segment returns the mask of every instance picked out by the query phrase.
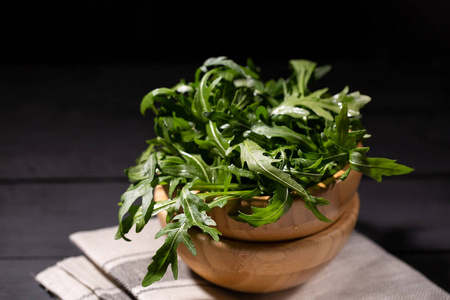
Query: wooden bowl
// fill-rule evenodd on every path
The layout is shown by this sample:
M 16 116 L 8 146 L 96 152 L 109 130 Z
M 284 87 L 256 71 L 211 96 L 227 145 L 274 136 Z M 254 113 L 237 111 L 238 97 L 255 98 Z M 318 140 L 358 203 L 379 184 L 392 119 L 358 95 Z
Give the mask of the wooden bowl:
M 355 226 L 359 212 L 359 197 L 356 192 L 340 219 L 324 230 L 308 237 L 284 242 L 271 242 L 259 243 L 238 241 L 222 238 L 217 242 L 210 237 L 193 228 L 190 229 L 190 234 L 197 250 L 197 256 L 193 256 L 182 243 L 178 246 L 179 257 L 196 273 L 206 280 L 223 287 L 236 291 L 256 293 L 265 293 L 283 290 L 296 286 L 304 282 L 324 268 L 341 250 Z
M 212 218 L 217 224 L 217 229 L 221 232 L 223 237 L 236 240 L 245 241 L 257 241 L 261 242 L 272 241 L 283 241 L 301 238 L 314 234 L 328 227 L 332 224 L 318 220 L 304 205 L 304 201 L 297 195 L 293 195 L 294 199 L 292 206 L 289 211 L 276 222 L 258 227 L 253 227 L 245 223 L 237 221 L 229 217 L 228 214 L 237 214 L 237 210 L 244 211 L 249 211 L 249 207 L 242 206 L 240 201 L 231 201 L 223 208 L 213 208 L 210 214 Z M 310 190 L 313 195 L 324 198 L 330 201 L 329 205 L 319 207 L 319 210 L 330 220 L 335 221 L 342 215 L 350 203 L 358 188 L 361 178 L 361 173 L 351 170 L 347 178 L 343 181 L 339 180 L 340 173 L 330 180 L 335 180 L 335 182 L 328 182 L 320 184 Z M 258 201 L 254 201 L 249 205 L 258 205 Z

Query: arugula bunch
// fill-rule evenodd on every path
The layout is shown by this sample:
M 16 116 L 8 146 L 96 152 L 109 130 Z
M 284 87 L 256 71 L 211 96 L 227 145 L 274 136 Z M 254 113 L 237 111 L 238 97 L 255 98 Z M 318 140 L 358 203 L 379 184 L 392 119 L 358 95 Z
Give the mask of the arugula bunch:
M 251 214 L 240 213 L 230 217 L 256 227 L 275 222 L 288 211 L 292 203 L 292 193 L 296 193 L 303 198 L 305 205 L 320 221 L 331 222 L 317 207 L 330 203 L 325 199 L 313 196 L 308 189 L 349 165 L 348 169 L 340 179 L 344 180 L 351 168 L 379 181 L 385 176 L 405 174 L 414 170 L 389 159 L 367 157 L 368 147 L 358 147 L 358 143 L 369 137 L 361 122 L 360 110 L 370 101 L 369 97 L 358 92 L 350 93 L 348 86 L 336 94 L 330 94 L 328 89 L 311 90 L 312 85 L 330 70 L 329 66 L 319 66 L 309 60 L 290 60 L 292 75 L 286 79 L 262 81 L 258 68 L 249 59 L 244 67 L 225 57 L 208 58 L 196 72 L 194 81 L 188 83 L 182 80 L 171 88 L 156 88 L 142 98 L 140 110 L 143 115 L 153 111 L 156 138 L 147 141 L 148 147 L 138 158 L 136 164 L 124 171 L 131 183 L 120 199 L 119 224 L 116 238 L 130 241 L 126 236 L 133 226 L 139 233 L 151 218 L 162 211 L 167 211 L 168 225 L 159 231 L 156 238 L 166 235 L 165 242 L 153 257 L 142 285 L 147 286 L 161 279 L 170 264 L 175 278 L 177 278 L 177 246 L 182 242 L 194 256 L 196 250 L 187 230 L 194 226 L 217 241 L 221 233 L 215 227 L 215 222 L 206 214 L 214 207 L 224 207 L 231 198 L 247 199 L 257 196 L 270 195 L 269 205 L 264 208 L 253 207 Z M 154 202 L 153 191 L 157 185 L 166 185 L 172 198 L 165 201 Z

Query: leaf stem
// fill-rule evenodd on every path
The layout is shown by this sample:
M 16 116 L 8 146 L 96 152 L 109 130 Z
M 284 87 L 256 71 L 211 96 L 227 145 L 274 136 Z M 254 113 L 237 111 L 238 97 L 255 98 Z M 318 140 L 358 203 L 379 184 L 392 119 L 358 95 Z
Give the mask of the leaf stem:
M 221 183 L 198 183 L 193 185 L 191 189 L 193 190 L 206 191 L 225 189 L 225 185 Z M 255 184 L 247 184 L 231 183 L 227 185 L 227 186 L 229 190 L 236 190 L 253 189 L 257 187 L 257 185 Z
M 221 191 L 217 192 L 199 193 L 195 195 L 199 197 L 201 198 L 212 197 L 216 196 L 229 195 L 235 195 L 244 194 L 252 192 L 252 190 L 237 190 L 235 191 L 226 191 L 228 192 Z

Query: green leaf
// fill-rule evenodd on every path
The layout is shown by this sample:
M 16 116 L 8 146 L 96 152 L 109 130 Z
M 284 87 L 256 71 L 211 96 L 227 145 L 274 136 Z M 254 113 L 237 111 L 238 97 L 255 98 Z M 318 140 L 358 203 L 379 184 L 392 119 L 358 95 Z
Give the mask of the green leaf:
M 328 205 L 329 203 L 329 201 L 323 198 L 316 197 L 315 199 L 316 201 L 315 203 L 311 201 L 305 201 L 305 207 L 311 211 L 318 219 L 324 222 L 328 222 L 331 223 L 332 221 L 327 218 L 319 211 L 318 206 Z
M 336 129 L 335 135 L 334 136 L 334 140 L 335 144 L 341 147 L 344 147 L 347 141 L 347 138 L 349 130 L 350 121 L 347 115 L 348 113 L 348 108 L 347 104 L 344 104 L 341 109 L 339 115 L 335 117 Z
M 227 125 L 233 129 L 238 132 L 250 129 L 250 127 L 241 120 L 233 116 L 223 112 L 210 111 L 212 112 L 204 112 L 203 115 L 206 118 L 216 123 L 218 127 L 222 127 L 225 125 Z
M 125 170 L 125 172 L 127 176 L 132 182 L 139 181 L 145 179 L 150 178 L 150 182 L 152 180 L 154 175 L 157 164 L 156 153 L 151 153 L 148 158 L 144 161 L 140 160 L 142 161 L 140 163 Z
M 272 163 L 279 161 L 263 154 L 265 153 L 264 149 L 254 142 L 250 140 L 245 140 L 240 144 L 241 154 L 241 160 L 242 164 L 247 163 L 248 169 L 255 173 L 263 175 L 292 189 L 298 192 L 302 195 L 306 195 L 307 193 L 303 187 L 294 180 L 292 179 L 290 175 L 285 173 L 279 169 L 273 166 Z
M 222 208 L 227 204 L 230 199 L 236 198 L 236 195 L 223 195 L 213 199 L 211 202 L 208 202 L 208 206 L 211 208 L 218 207 Z
M 174 90 L 167 88 L 158 88 L 153 90 L 146 95 L 144 97 L 141 101 L 140 111 L 142 115 L 146 115 L 145 114 L 148 109 L 152 109 L 153 110 L 156 115 L 157 111 L 154 105 L 154 101 L 159 97 L 165 96 L 168 97 L 172 97 L 176 95 L 176 93 Z
M 332 104 L 322 101 L 321 100 L 321 96 L 325 94 L 329 89 L 325 88 L 314 92 L 306 96 L 300 96 L 293 94 L 285 98 L 283 102 L 272 111 L 272 114 L 281 114 L 286 111 L 291 111 L 295 109 L 295 107 L 304 107 L 309 109 L 314 112 L 318 116 L 332 121 L 334 120 L 333 116 L 330 111 L 337 113 L 339 113 L 340 108 L 337 104 Z
M 251 130 L 246 130 L 242 135 L 242 137 L 248 140 L 250 140 L 261 146 L 265 148 L 271 149 L 274 145 L 274 142 L 268 136 L 261 134 L 255 132 Z
M 347 104 L 348 108 L 348 115 L 352 117 L 360 115 L 360 111 L 365 105 L 371 101 L 371 99 L 369 96 L 360 94 L 360 92 L 355 92 L 349 93 L 349 88 L 347 85 L 341 92 L 331 97 L 327 98 L 323 98 L 322 101 L 333 107 L 340 107 L 344 104 Z
M 183 157 L 171 156 L 167 156 L 163 159 L 159 161 L 159 167 L 161 171 L 165 174 L 171 175 L 177 177 L 185 177 L 190 179 L 194 179 L 198 177 L 205 181 L 210 182 L 209 173 L 209 168 L 206 164 L 201 158 L 198 154 L 189 154 L 183 151 L 179 151 L 185 155 Z
M 300 177 L 305 177 L 313 179 L 315 182 L 320 181 L 320 180 L 323 176 L 323 172 L 315 173 L 313 172 L 301 171 L 291 168 L 289 169 L 289 173 L 293 176 L 297 178 Z
M 322 102 L 318 99 L 312 99 L 308 98 L 298 102 L 300 106 L 301 105 L 304 106 L 310 109 L 318 116 L 323 118 L 327 120 L 333 120 L 333 116 L 331 112 L 329 111 L 334 109 L 334 107 Z
M 208 85 L 209 81 L 208 83 L 209 78 L 217 71 L 214 69 L 212 70 L 207 72 L 202 78 L 199 88 L 198 99 L 201 105 L 202 111 L 202 112 L 206 112 L 210 111 L 211 106 L 209 101 L 213 90 L 220 81 L 223 78 L 221 77 L 216 78 L 213 82 Z
M 268 111 L 266 107 L 259 105 L 255 111 L 255 115 L 258 121 L 259 120 L 263 120 L 261 121 L 267 122 L 269 119 L 269 115 Z
M 236 166 L 232 164 L 227 167 L 227 168 L 231 173 L 239 177 L 244 177 L 256 180 L 256 177 L 254 173 L 248 170 L 236 167 Z
M 384 158 L 374 158 L 366 157 L 365 153 L 370 149 L 366 147 L 362 148 L 355 149 L 350 152 L 350 164 L 352 169 L 356 171 L 360 172 L 380 182 L 382 181 L 382 176 L 386 176 L 399 175 L 407 174 L 415 170 L 402 164 L 397 164 L 395 160 Z
M 171 197 L 178 186 L 183 179 L 183 177 L 172 177 L 169 184 L 169 189 L 168 193 L 169 197 Z
M 138 227 L 136 228 L 137 232 L 141 231 L 143 228 L 148 222 L 152 214 L 153 208 L 155 203 L 153 200 L 154 193 L 153 195 L 154 188 L 153 186 L 149 186 L 146 191 L 142 196 L 142 211 L 143 223 L 142 221 L 140 222 Z
M 317 147 L 308 136 L 298 133 L 291 129 L 286 126 L 276 126 L 278 125 L 269 126 L 261 122 L 259 122 L 254 125 L 251 128 L 252 131 L 260 135 L 265 136 L 270 138 L 274 137 L 283 138 L 287 144 L 300 144 L 307 147 L 309 150 L 316 151 Z
M 206 126 L 206 129 L 207 135 L 209 139 L 214 145 L 218 151 L 220 155 L 224 158 L 226 157 L 226 152 L 229 146 L 229 145 L 231 139 L 224 138 L 220 132 L 217 127 L 217 124 L 211 121 L 209 121 Z
M 296 192 L 302 197 L 305 202 L 305 206 L 309 209 L 321 220 L 329 222 L 329 221 L 321 212 L 316 209 L 317 199 L 311 195 L 308 191 L 303 188 L 303 186 L 296 181 L 288 174 L 277 168 L 271 164 L 277 161 L 277 160 L 264 155 L 264 150 L 257 144 L 249 140 L 246 140 L 241 143 L 241 158 L 242 164 L 247 163 L 248 168 L 253 172 L 260 174 L 287 187 Z
M 273 195 L 270 199 L 269 205 L 266 208 L 252 207 L 253 214 L 245 214 L 241 212 L 234 219 L 245 222 L 254 227 L 258 227 L 267 224 L 274 223 L 280 219 L 290 208 L 292 204 L 292 197 L 290 196 L 289 189 L 282 185 L 278 185 Z
M 308 89 L 309 82 L 317 65 L 316 63 L 311 61 L 302 59 L 297 59 L 299 60 L 290 60 L 290 65 L 293 69 L 297 79 L 298 88 L 299 90 L 300 96 L 305 96 L 309 92 Z
M 130 240 L 124 236 L 131 229 L 131 225 L 136 224 L 136 231 L 139 232 L 143 229 L 151 217 L 154 203 L 153 198 L 153 191 L 156 184 L 152 182 L 155 177 L 157 165 L 158 164 L 156 152 L 151 152 L 145 161 L 142 157 L 138 165 L 128 169 L 126 173 L 130 180 L 135 181 L 122 196 L 119 211 L 119 226 L 116 238 L 122 237 L 126 240 Z M 142 199 L 142 204 L 139 209 L 139 212 L 131 210 L 134 202 L 141 197 Z M 130 213 L 134 222 L 130 224 L 129 220 L 123 223 L 123 219 L 126 213 Z
M 289 105 L 281 105 L 272 110 L 271 115 L 286 115 L 296 119 L 299 119 L 307 117 L 310 113 L 308 110 L 303 108 Z
M 127 241 L 130 241 L 130 239 L 126 238 L 125 235 L 134 225 L 139 223 L 143 221 L 142 214 L 142 206 L 140 205 L 131 205 L 128 210 L 129 215 L 123 219 L 120 223 L 118 230 L 117 230 L 115 235 L 115 239 L 120 239 L 122 238 Z
M 226 188 L 224 183 L 207 183 L 199 181 L 196 181 L 194 185 L 192 185 L 192 190 L 209 191 L 219 191 L 218 193 L 224 194 L 228 193 L 232 193 L 230 191 L 226 192 L 222 191 Z M 226 185 L 227 186 L 229 190 L 250 189 L 256 188 L 256 184 L 247 184 L 235 183 L 231 183 Z
M 124 230 L 124 231 L 128 232 L 131 227 L 132 229 L 132 225 L 136 227 L 136 232 L 140 232 L 145 226 L 148 222 L 151 216 L 152 216 L 152 209 L 148 210 L 147 214 L 143 214 L 143 206 L 141 205 L 132 205 L 129 210 L 129 215 L 122 221 L 123 227 L 128 229 Z M 121 238 L 120 233 L 117 237 L 117 238 Z M 154 203 L 155 202 L 151 202 L 152 207 Z
M 366 105 L 371 99 L 367 95 L 362 95 L 358 92 L 348 94 L 348 86 L 339 93 L 331 97 L 326 98 L 322 97 L 328 92 L 328 88 L 324 88 L 313 92 L 305 96 L 299 96 L 295 94 L 292 94 L 286 97 L 283 102 L 272 110 L 271 115 L 288 115 L 297 118 L 302 118 L 304 108 L 310 109 L 316 115 L 330 121 L 334 121 L 333 114 L 339 114 L 342 106 L 346 104 L 348 108 L 348 115 L 352 117 L 360 115 L 360 109 Z
M 350 172 L 352 169 L 353 168 L 349 168 L 338 178 L 342 181 L 343 181 L 347 178 L 350 173 Z
M 209 226 L 216 226 L 216 223 L 205 213 L 211 209 L 202 199 L 189 191 L 190 185 L 185 185 L 181 192 L 181 203 L 183 207 L 184 214 L 191 225 L 199 227 L 203 232 L 209 234 L 214 240 L 218 241 L 220 232 L 216 229 Z
M 211 178 L 209 168 L 210 167 L 206 164 L 201 156 L 197 154 L 191 154 L 180 150 L 180 153 L 184 159 L 185 159 L 187 164 L 196 170 L 195 174 L 196 174 L 203 180 L 209 182 L 211 182 Z
M 350 116 L 356 116 L 360 115 L 360 111 L 365 105 L 371 101 L 370 97 L 366 95 L 360 94 L 360 92 L 354 92 L 349 94 L 339 103 L 346 103 L 348 104 L 349 112 Z
M 195 247 L 188 233 L 190 226 L 188 221 L 180 215 L 176 217 L 179 222 L 169 223 L 157 233 L 156 238 L 167 235 L 164 244 L 160 247 L 152 258 L 152 262 L 148 267 L 147 273 L 142 282 L 142 286 L 146 287 L 157 281 L 161 280 L 170 264 L 172 265 L 172 270 L 175 280 L 178 276 L 178 263 L 177 248 L 180 243 L 184 243 L 191 253 L 195 256 L 196 252 Z
M 245 68 L 224 56 L 219 56 L 221 57 L 215 57 L 207 59 L 203 64 L 202 68 L 205 72 L 207 67 L 216 66 L 225 66 L 235 71 L 244 76 L 249 76 L 255 78 L 259 78 L 258 74 L 247 68 Z
M 119 225 L 116 237 L 117 238 L 121 237 L 128 241 L 130 240 L 124 236 L 129 231 L 130 227 L 124 227 L 122 221 L 126 213 L 128 213 L 134 202 L 140 197 L 145 196 L 147 201 L 152 198 L 153 188 L 150 184 L 149 179 L 145 179 L 137 183 L 130 185 L 126 192 L 122 195 L 121 200 L 121 205 L 119 211 Z M 150 209 L 150 204 L 146 207 Z
M 179 209 L 181 205 L 181 198 L 179 197 L 175 197 L 172 199 L 168 199 L 163 201 L 159 201 L 155 203 L 152 214 L 152 217 L 156 216 L 159 213 L 163 211 L 167 211 L 168 213 L 173 212 L 177 212 Z

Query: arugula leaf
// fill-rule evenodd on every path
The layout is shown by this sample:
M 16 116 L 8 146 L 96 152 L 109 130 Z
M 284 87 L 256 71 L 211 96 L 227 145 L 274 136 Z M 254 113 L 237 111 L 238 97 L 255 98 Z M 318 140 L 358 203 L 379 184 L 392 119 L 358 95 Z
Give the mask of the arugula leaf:
M 157 233 L 155 238 L 158 238 L 164 235 L 167 235 L 166 239 L 163 245 L 158 249 L 156 253 L 152 258 L 152 263 L 148 266 L 148 270 L 142 282 L 142 286 L 146 287 L 159 280 L 164 276 L 169 265 L 172 265 L 172 272 L 176 280 L 178 276 L 178 263 L 177 248 L 180 243 L 184 243 L 190 252 L 194 255 L 196 255 L 195 247 L 188 233 L 188 230 L 191 226 L 187 220 L 187 219 L 180 215 L 176 217 L 177 222 L 169 223 Z
M 203 77 L 200 83 L 200 85 L 198 91 L 198 100 L 201 104 L 202 112 L 208 112 L 210 109 L 209 97 L 211 96 L 213 90 L 216 86 L 222 79 L 222 77 L 217 78 L 208 85 L 208 82 L 209 78 L 217 71 L 214 69 L 206 73 Z
M 252 131 L 260 135 L 266 136 L 270 138 L 277 137 L 285 139 L 287 144 L 300 144 L 307 147 L 311 151 L 317 150 L 317 146 L 313 142 L 310 137 L 299 133 L 291 129 L 286 126 L 278 126 L 276 125 L 272 126 L 268 126 L 266 123 L 259 122 L 254 125 L 251 128 Z
M 311 110 L 315 114 L 320 117 L 324 118 L 328 120 L 333 120 L 332 114 L 327 110 L 331 110 L 334 112 L 339 111 L 339 106 L 330 104 L 323 101 L 321 101 L 321 96 L 325 94 L 329 89 L 325 88 L 306 95 L 308 96 L 292 94 L 286 97 L 283 102 L 272 111 L 273 115 L 277 114 L 281 114 L 295 110 L 295 107 L 304 107 Z
M 279 160 L 264 155 L 264 149 L 254 142 L 250 140 L 245 140 L 240 144 L 241 154 L 241 160 L 242 164 L 246 163 L 249 170 L 256 174 L 260 174 L 265 176 L 290 188 L 298 192 L 303 195 L 307 195 L 305 189 L 294 180 L 290 176 L 271 164 Z
M 360 111 L 365 105 L 371 101 L 371 99 L 369 96 L 360 94 L 360 92 L 355 92 L 349 93 L 349 88 L 347 85 L 341 92 L 331 97 L 323 98 L 322 101 L 332 106 L 340 106 L 347 103 L 348 109 L 348 115 L 353 117 L 360 115 Z
M 204 62 L 202 67 L 205 72 L 207 67 L 216 66 L 225 66 L 245 76 L 249 76 L 255 78 L 259 78 L 259 75 L 251 70 L 252 69 L 244 68 L 233 61 L 224 56 L 220 56 L 222 57 L 213 58 L 209 58 Z
M 226 156 L 226 152 L 229 146 L 231 139 L 229 138 L 224 138 L 220 132 L 217 127 L 217 124 L 211 121 L 210 120 L 207 124 L 206 129 L 207 135 L 210 140 L 218 150 L 219 155 L 223 157 L 224 159 Z
M 173 156 L 167 156 L 159 161 L 159 167 L 160 171 L 166 174 L 178 177 L 183 177 L 191 179 L 200 178 L 208 182 L 210 181 L 208 171 L 208 167 L 201 158 L 200 156 L 196 155 L 192 155 L 188 154 L 183 157 Z M 181 150 L 180 155 L 182 155 L 181 153 L 187 153 Z
M 268 224 L 273 223 L 279 220 L 290 208 L 292 204 L 292 198 L 288 188 L 280 184 L 278 184 L 276 189 L 273 195 L 269 200 L 269 204 L 266 208 L 252 207 L 253 214 L 245 214 L 240 212 L 238 216 L 232 218 L 239 221 L 244 221 L 253 227 L 257 227 Z
M 189 191 L 190 185 L 185 185 L 181 192 L 181 203 L 183 207 L 185 216 L 191 225 L 199 227 L 202 231 L 209 234 L 214 240 L 218 241 L 220 232 L 216 229 L 209 226 L 214 226 L 217 224 L 205 213 L 211 209 L 203 200 L 194 194 Z
M 309 92 L 308 88 L 310 80 L 317 65 L 315 62 L 312 62 L 308 60 L 300 59 L 298 60 L 290 60 L 290 64 L 293 69 L 297 79 L 298 89 L 301 97 L 305 96 Z
M 174 90 L 167 88 L 157 88 L 150 92 L 142 99 L 140 109 L 142 115 L 146 115 L 145 114 L 148 109 L 152 109 L 155 114 L 159 113 L 154 105 L 154 101 L 159 99 L 157 98 L 162 96 L 171 97 L 176 96 L 176 92 Z
M 256 180 L 257 178 L 257 176 L 252 172 L 248 170 L 236 167 L 236 166 L 232 164 L 227 167 L 230 172 L 238 177 L 244 177 Z
M 134 181 L 143 180 L 143 182 L 150 182 L 145 188 L 141 194 L 134 189 L 130 196 L 123 200 L 129 202 L 124 205 L 123 211 L 119 211 L 119 219 L 121 220 L 123 217 L 123 212 L 130 203 L 134 202 L 133 198 L 135 198 L 139 194 L 142 198 L 142 204 L 139 210 L 139 214 L 135 214 L 133 218 L 133 223 L 137 225 L 135 231 L 140 232 L 151 217 L 152 212 L 154 204 L 153 197 L 154 183 L 152 186 L 151 182 L 154 177 L 157 165 L 157 160 L 155 151 L 149 155 L 146 161 L 139 164 L 133 168 L 128 169 L 126 172 L 129 179 Z M 125 230 L 128 232 L 129 229 Z
M 335 117 L 336 129 L 336 133 L 334 137 L 334 143 L 340 147 L 344 147 L 345 143 L 346 145 L 349 129 L 350 121 L 347 115 L 348 113 L 348 108 L 347 104 L 344 104 L 341 109 L 339 115 Z
M 223 112 L 204 112 L 203 115 L 210 120 L 217 123 L 217 126 L 222 127 L 226 126 L 231 128 L 228 131 L 231 129 L 235 132 L 242 132 L 246 130 L 249 130 L 250 128 L 243 120 L 235 118 L 237 116 L 233 116 Z
M 339 114 L 342 106 L 346 104 L 348 108 L 348 113 L 351 117 L 360 115 L 360 109 L 364 107 L 371 100 L 370 97 L 361 94 L 357 92 L 348 94 L 348 88 L 343 89 L 341 92 L 331 97 L 325 97 L 328 91 L 328 88 L 324 88 L 313 92 L 305 96 L 299 96 L 294 93 L 288 96 L 276 107 L 272 110 L 272 115 L 287 115 L 298 118 L 302 117 L 304 108 L 309 109 L 318 116 L 330 121 L 334 119 L 333 114 Z
M 384 158 L 374 158 L 366 157 L 365 154 L 369 149 L 368 147 L 361 148 L 355 149 L 350 152 L 350 158 L 349 160 L 351 168 L 356 171 L 360 172 L 380 182 L 382 181 L 382 175 L 386 176 L 399 175 L 407 174 L 415 170 L 402 164 L 397 164 L 395 160 Z
M 150 180 L 146 179 L 134 184 L 130 185 L 126 192 L 122 195 L 120 207 L 119 212 L 119 225 L 118 230 L 116 234 L 116 239 L 121 237 L 129 242 L 130 240 L 124 236 L 131 228 L 130 224 L 125 227 L 123 226 L 129 223 L 123 224 L 122 220 L 127 212 L 128 213 L 134 202 L 140 197 L 147 195 L 146 200 L 152 198 L 153 188 L 150 184 Z
M 180 151 L 181 156 L 186 160 L 187 165 L 191 167 L 195 170 L 195 174 L 204 181 L 211 182 L 211 179 L 209 169 L 208 171 L 209 166 L 204 162 L 202 157 L 201 156 L 196 154 L 192 154 L 182 151 Z
M 299 107 L 296 106 L 283 104 L 276 107 L 271 113 L 273 115 L 286 115 L 296 119 L 299 119 L 304 118 L 309 116 L 310 114 L 309 110 Z
M 314 197 L 288 174 L 277 168 L 271 164 L 277 161 L 277 160 L 264 155 L 264 150 L 257 144 L 250 140 L 246 140 L 241 143 L 241 158 L 242 164 L 247 163 L 247 166 L 253 173 L 260 174 L 294 191 L 296 191 L 305 202 L 305 206 L 309 209 L 321 220 L 329 222 L 329 219 L 324 216 L 316 207 L 318 205 L 318 201 L 316 197 Z
M 233 199 L 237 197 L 234 195 L 222 195 L 220 196 L 215 198 L 213 201 L 207 203 L 210 208 L 218 207 L 222 208 L 227 204 L 230 199 Z
M 125 235 L 135 224 L 139 223 L 143 220 L 142 217 L 142 207 L 139 205 L 131 205 L 128 209 L 128 211 L 129 215 L 120 221 L 119 224 L 118 230 L 117 230 L 115 235 L 115 239 L 120 239 L 122 238 L 127 241 L 131 241 Z
M 152 214 L 153 209 L 155 202 L 154 200 L 153 202 L 153 192 L 154 188 L 150 185 L 142 196 L 142 203 L 141 207 L 142 211 L 142 218 L 138 224 L 137 228 L 136 226 L 136 231 L 139 232 L 143 229 L 145 225 L 149 220 Z
M 172 177 L 170 180 L 169 184 L 169 188 L 168 195 L 172 196 L 174 192 L 177 188 L 180 183 L 184 178 L 182 177 Z
M 125 170 L 125 174 L 126 174 L 130 181 L 134 182 L 142 180 L 148 178 L 153 178 L 154 173 L 155 173 L 157 161 L 156 160 L 156 153 L 153 153 L 149 155 L 149 157 L 145 160 L 141 160 L 141 162 L 140 163 Z
M 179 197 L 175 197 L 172 199 L 168 199 L 163 201 L 159 201 L 155 203 L 152 213 L 152 217 L 156 216 L 159 213 L 163 211 L 167 211 L 169 216 L 168 215 L 169 219 L 171 215 L 178 211 L 181 206 L 181 198 Z

